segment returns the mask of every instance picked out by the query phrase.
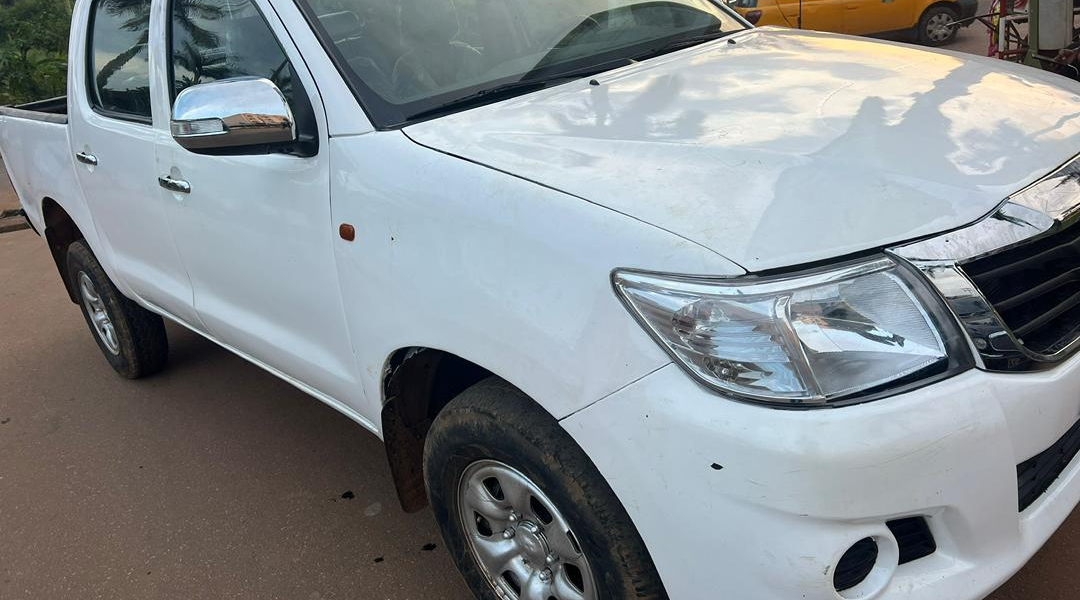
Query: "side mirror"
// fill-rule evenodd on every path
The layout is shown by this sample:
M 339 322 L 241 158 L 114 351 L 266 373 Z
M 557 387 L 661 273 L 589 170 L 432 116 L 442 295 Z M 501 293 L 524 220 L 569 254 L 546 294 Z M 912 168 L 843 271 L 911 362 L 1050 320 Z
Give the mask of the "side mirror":
M 291 143 L 297 140 L 295 120 L 285 97 L 274 83 L 264 78 L 235 78 L 191 86 L 185 89 L 178 95 L 174 103 L 171 120 L 171 134 L 182 147 L 191 150 L 229 149 Z

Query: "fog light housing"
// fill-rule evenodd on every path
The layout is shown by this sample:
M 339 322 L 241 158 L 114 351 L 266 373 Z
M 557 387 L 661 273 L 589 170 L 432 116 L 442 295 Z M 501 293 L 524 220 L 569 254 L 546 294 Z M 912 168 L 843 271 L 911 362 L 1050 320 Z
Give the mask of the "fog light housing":
M 879 548 L 875 539 L 868 537 L 860 540 L 851 546 L 843 555 L 836 565 L 833 579 L 834 587 L 838 593 L 855 587 L 866 580 L 873 570 L 877 562 L 879 554 Z
M 875 597 L 883 592 L 891 583 L 899 564 L 899 548 L 897 542 L 887 526 L 882 525 L 865 528 L 859 537 L 853 536 L 848 540 L 855 540 L 835 561 L 832 576 L 832 582 L 837 595 L 844 600 L 858 600 Z

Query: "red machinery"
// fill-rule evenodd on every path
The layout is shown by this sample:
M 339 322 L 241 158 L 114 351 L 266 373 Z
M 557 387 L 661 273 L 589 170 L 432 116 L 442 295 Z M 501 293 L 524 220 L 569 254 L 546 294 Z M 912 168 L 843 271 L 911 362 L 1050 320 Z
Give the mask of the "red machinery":
M 990 13 L 973 17 L 988 28 L 990 40 L 987 55 L 1052 71 L 1080 80 L 1080 41 L 1077 36 L 1076 18 L 1080 13 L 1078 0 L 994 0 Z

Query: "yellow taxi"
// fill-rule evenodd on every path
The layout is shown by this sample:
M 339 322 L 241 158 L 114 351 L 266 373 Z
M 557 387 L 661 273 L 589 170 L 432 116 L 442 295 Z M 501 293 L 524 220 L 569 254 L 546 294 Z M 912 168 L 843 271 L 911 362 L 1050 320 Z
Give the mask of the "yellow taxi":
M 918 42 L 930 46 L 940 46 L 951 42 L 956 36 L 959 27 L 956 22 L 975 16 L 978 4 L 976 0 L 728 0 L 728 4 L 750 22 L 760 26 L 771 25 L 858 35 L 910 30 Z

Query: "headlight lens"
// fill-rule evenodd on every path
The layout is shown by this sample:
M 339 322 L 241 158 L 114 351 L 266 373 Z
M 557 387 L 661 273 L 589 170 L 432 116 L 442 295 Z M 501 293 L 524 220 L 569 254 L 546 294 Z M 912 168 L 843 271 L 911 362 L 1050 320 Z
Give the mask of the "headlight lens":
M 705 384 L 747 400 L 794 405 L 823 405 L 869 393 L 917 374 L 938 375 L 962 365 L 949 355 L 968 351 L 956 348 L 959 338 L 951 319 L 937 316 L 920 297 L 922 291 L 910 274 L 886 257 L 833 270 L 780 278 L 703 279 L 619 271 L 613 275 L 615 288 L 644 327 L 683 367 Z

